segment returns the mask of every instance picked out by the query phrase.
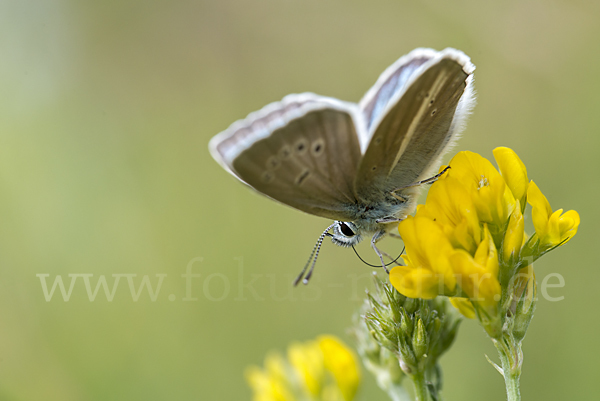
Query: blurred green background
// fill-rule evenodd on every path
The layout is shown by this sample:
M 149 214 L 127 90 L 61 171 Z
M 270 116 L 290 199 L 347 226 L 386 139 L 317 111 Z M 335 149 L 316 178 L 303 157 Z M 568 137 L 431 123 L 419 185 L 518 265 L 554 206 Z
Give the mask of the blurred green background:
M 0 1 L 0 400 L 236 400 L 251 399 L 242 375 L 247 364 L 261 364 L 266 351 L 331 332 L 352 343 L 346 331 L 362 298 L 369 271 L 350 251 L 325 243 L 312 284 L 294 289 L 289 284 L 304 263 L 316 239 L 329 222 L 286 208 L 255 194 L 224 172 L 208 155 L 207 141 L 234 121 L 289 93 L 309 91 L 356 102 L 389 64 L 415 47 L 458 48 L 470 55 L 476 67 L 478 103 L 457 150 L 472 150 L 491 158 L 492 148 L 502 145 L 515 149 L 554 208 L 577 209 L 583 221 L 574 241 L 537 262 L 538 282 L 548 273 L 561 273 L 566 286 L 549 290 L 560 302 L 541 300 L 524 345 L 523 399 L 530 400 L 597 399 L 600 319 L 597 312 L 600 271 L 595 260 L 600 168 L 600 2 L 588 1 L 527 0 L 499 2 L 463 1 L 178 1 Z M 505 400 L 503 381 L 483 355 L 498 360 L 492 345 L 475 322 L 466 321 L 452 350 L 443 358 L 446 400 Z M 137 289 L 146 274 L 155 289 L 160 275 L 165 275 L 154 302 L 145 289 L 135 302 L 123 275 L 110 303 L 101 289 L 93 303 L 87 297 L 83 277 L 76 278 L 70 299 L 64 302 L 58 288 L 50 301 L 46 301 L 38 274 L 48 274 L 48 286 L 60 274 L 69 288 L 69 274 L 92 274 L 92 289 L 102 274 L 113 284 L 113 274 L 128 274 Z M 366 372 L 360 399 L 386 400 Z M 189 301 L 184 274 L 191 263 L 194 275 Z M 397 253 L 399 244 L 388 239 L 382 248 Z M 363 245 L 365 258 L 375 256 Z

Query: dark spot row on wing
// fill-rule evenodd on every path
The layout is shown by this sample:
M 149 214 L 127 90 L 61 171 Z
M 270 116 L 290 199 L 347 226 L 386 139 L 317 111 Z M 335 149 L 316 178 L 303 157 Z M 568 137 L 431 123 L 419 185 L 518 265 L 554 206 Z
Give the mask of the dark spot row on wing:
M 272 182 L 275 176 L 273 172 L 282 166 L 282 162 L 287 160 L 292 156 L 292 152 L 288 145 L 284 145 L 277 153 L 277 155 L 272 155 L 267 159 L 266 164 L 267 171 L 263 173 L 262 178 L 263 182 L 268 183 Z M 321 137 L 311 144 L 311 154 L 316 157 L 321 156 L 324 152 L 325 146 L 325 142 Z M 306 153 L 308 146 L 308 141 L 306 138 L 302 138 L 296 142 L 296 143 L 293 147 L 296 154 L 300 156 Z M 310 170 L 305 170 L 295 179 L 295 184 L 298 185 L 305 181 L 310 174 Z
M 312 155 L 315 156 L 319 156 L 322 154 L 325 147 L 325 141 L 321 138 L 312 143 Z

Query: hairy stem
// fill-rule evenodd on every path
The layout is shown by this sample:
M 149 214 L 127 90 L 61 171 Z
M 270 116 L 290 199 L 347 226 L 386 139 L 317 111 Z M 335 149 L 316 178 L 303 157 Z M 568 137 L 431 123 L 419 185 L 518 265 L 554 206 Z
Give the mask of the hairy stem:
M 521 399 L 519 385 L 523 355 L 522 355 L 520 342 L 516 341 L 514 337 L 505 335 L 502 339 L 493 341 L 498 351 L 501 359 L 502 369 L 506 387 L 508 401 L 520 401 Z
M 417 372 L 411 376 L 414 385 L 416 401 L 429 401 L 431 400 L 426 384 L 424 372 Z

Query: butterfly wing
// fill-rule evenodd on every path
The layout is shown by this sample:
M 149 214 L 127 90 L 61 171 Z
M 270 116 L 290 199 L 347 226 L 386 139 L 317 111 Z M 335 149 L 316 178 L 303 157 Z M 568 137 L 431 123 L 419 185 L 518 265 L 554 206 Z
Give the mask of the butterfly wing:
M 367 129 L 370 129 L 374 122 L 386 109 L 390 100 L 396 95 L 400 93 L 404 90 L 406 85 L 417 70 L 424 64 L 437 56 L 438 52 L 434 50 L 420 48 L 414 50 L 408 54 L 403 56 L 390 66 L 381 74 L 376 83 L 365 95 L 361 101 L 360 106 L 365 118 Z
M 357 105 L 312 94 L 287 95 L 281 102 L 273 103 L 235 123 L 228 129 L 212 139 L 209 146 L 212 155 L 226 170 L 259 192 L 282 203 L 311 214 L 332 219 L 349 221 L 355 217 L 353 210 L 356 200 L 354 181 L 361 155 L 357 130 L 361 129 L 363 122 Z
M 474 102 L 472 92 L 472 74 L 474 67 L 465 53 L 452 49 L 437 52 L 426 49 L 418 49 L 403 58 L 386 70 L 360 103 L 368 127 L 367 136 L 369 143 L 359 168 L 355 183 L 357 195 L 363 202 L 376 202 L 390 192 L 428 177 L 439 164 L 441 157 L 456 138 Z

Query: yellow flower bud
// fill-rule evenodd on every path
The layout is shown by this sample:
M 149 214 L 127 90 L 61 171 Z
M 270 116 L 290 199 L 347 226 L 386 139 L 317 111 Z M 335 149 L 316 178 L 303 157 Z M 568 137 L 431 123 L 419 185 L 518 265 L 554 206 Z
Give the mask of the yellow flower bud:
M 509 261 L 511 257 L 517 257 L 523 244 L 524 232 L 524 218 L 521 209 L 519 200 L 517 200 L 516 206 L 511 215 L 510 219 L 504 238 L 502 249 L 503 258 L 505 261 Z

